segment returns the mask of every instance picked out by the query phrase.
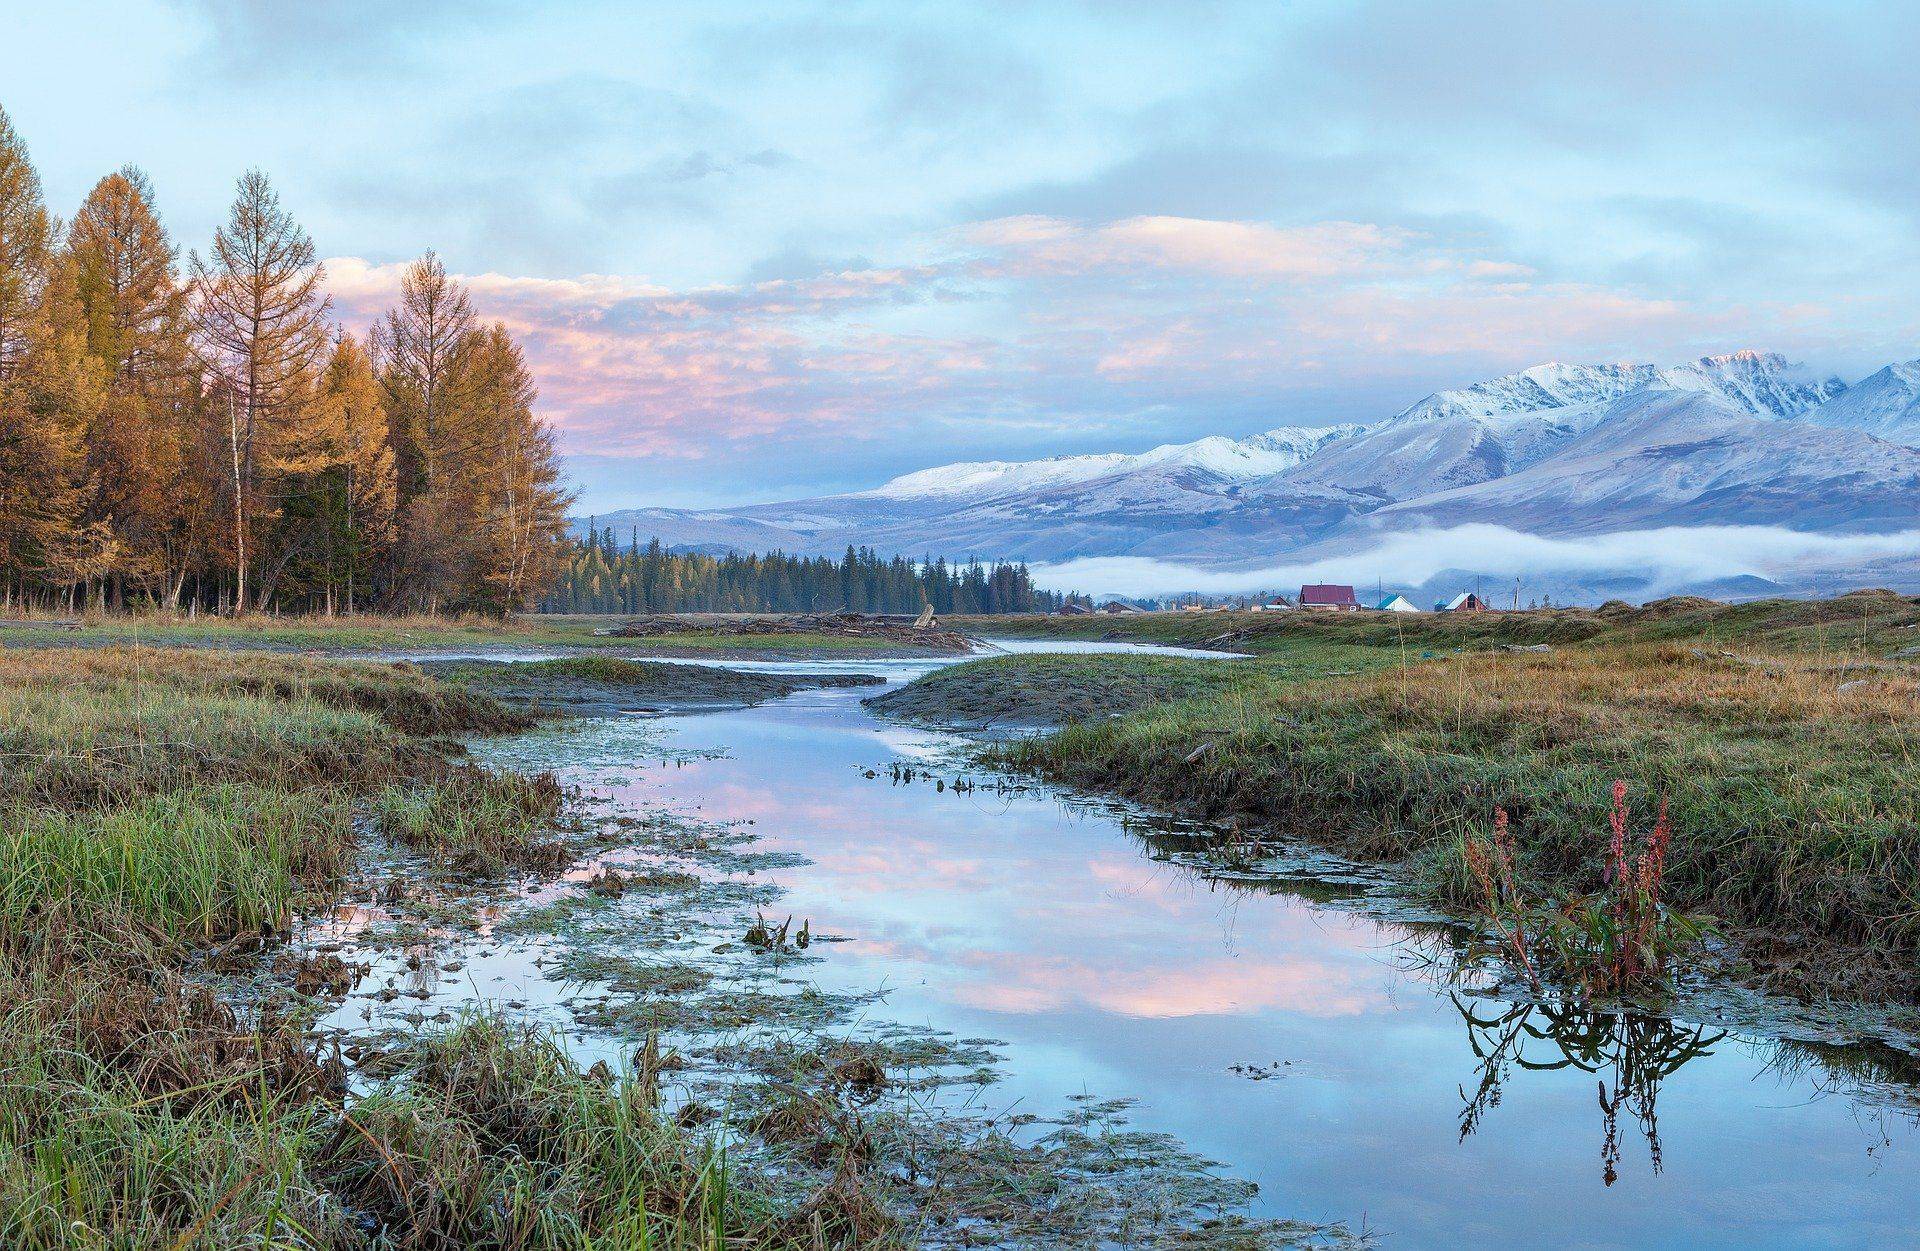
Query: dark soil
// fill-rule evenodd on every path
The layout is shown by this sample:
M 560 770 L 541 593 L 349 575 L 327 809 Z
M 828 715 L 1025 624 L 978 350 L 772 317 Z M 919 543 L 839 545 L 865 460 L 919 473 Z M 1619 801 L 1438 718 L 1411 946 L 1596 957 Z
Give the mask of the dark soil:
M 577 715 L 648 709 L 679 709 L 753 705 L 810 688 L 878 685 L 884 680 L 871 674 L 773 674 L 731 670 L 713 666 L 599 657 L 583 657 L 533 662 L 475 660 L 423 661 L 417 667 L 443 680 L 517 705 Z
M 973 643 L 963 634 L 933 626 L 919 627 L 909 618 L 853 613 L 807 614 L 803 615 L 710 617 L 658 614 L 633 618 L 606 632 L 606 637 L 643 639 L 694 634 L 719 637 L 785 635 L 824 635 L 829 637 L 878 639 L 901 643 L 922 651 L 969 654 Z

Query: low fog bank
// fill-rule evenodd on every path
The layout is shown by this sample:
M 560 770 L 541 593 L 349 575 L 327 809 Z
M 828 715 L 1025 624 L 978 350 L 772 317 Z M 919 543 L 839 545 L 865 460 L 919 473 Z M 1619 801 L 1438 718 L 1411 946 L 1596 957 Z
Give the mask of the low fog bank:
M 1609 598 L 1644 600 L 1683 592 L 1731 599 L 1783 593 L 1832 593 L 1870 584 L 1920 592 L 1920 529 L 1884 534 L 1843 535 L 1812 533 L 1771 526 L 1669 527 L 1557 538 L 1478 523 L 1381 535 L 1334 553 L 1322 546 L 1256 567 L 1201 566 L 1137 557 L 1089 557 L 1033 567 L 1035 584 L 1050 590 L 1082 592 L 1093 596 L 1162 597 L 1184 594 L 1235 595 L 1295 591 L 1303 583 L 1330 582 L 1408 594 L 1420 607 L 1463 590 L 1479 590 L 1494 606 L 1510 606 L 1516 595 L 1521 606 L 1548 598 L 1557 603 L 1597 602 Z

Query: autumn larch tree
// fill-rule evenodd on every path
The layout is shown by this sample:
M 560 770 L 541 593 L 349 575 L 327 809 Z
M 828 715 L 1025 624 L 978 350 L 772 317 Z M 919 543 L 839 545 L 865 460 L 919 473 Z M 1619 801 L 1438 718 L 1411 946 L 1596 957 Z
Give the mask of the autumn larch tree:
M 140 170 L 128 166 L 98 182 L 71 223 L 64 262 L 73 272 L 87 329 L 88 350 L 103 363 L 109 376 L 107 401 L 84 438 L 92 480 L 85 521 L 104 523 L 118 540 L 123 566 L 113 571 L 113 600 L 119 603 L 122 577 L 134 579 L 150 592 L 164 582 L 170 600 L 176 599 L 184 575 L 181 506 L 187 427 L 199 395 L 189 384 L 184 291 L 175 279 L 176 253 L 155 211 L 150 183 Z
M 40 300 L 47 273 L 53 226 L 45 207 L 40 181 L 22 141 L 4 110 L 0 108 L 0 379 L 7 377 L 24 353 L 29 321 Z
M 237 612 L 248 608 L 249 531 L 257 513 L 272 504 L 261 492 L 263 474 L 273 471 L 276 456 L 312 398 L 314 377 L 327 348 L 329 299 L 320 290 L 324 275 L 311 240 L 281 205 L 265 174 L 254 170 L 241 177 L 227 223 L 217 231 L 207 258 L 193 254 L 194 341 L 216 406 L 226 417 Z
M 279 544 L 292 573 L 289 589 L 319 598 L 329 616 L 343 603 L 349 612 L 386 558 L 393 542 L 396 487 L 385 391 L 376 378 L 366 349 L 351 335 L 341 332 L 322 372 L 314 402 L 283 463 L 290 475 Z
M 472 438 L 458 453 L 463 472 L 462 493 L 474 510 L 468 558 L 470 572 L 467 591 L 477 605 L 502 615 L 524 605 L 532 588 L 551 580 L 566 530 L 566 510 L 572 498 L 562 487 L 551 429 L 533 413 L 537 391 L 522 352 L 503 325 L 497 323 L 475 334 L 467 356 L 471 414 L 465 425 Z

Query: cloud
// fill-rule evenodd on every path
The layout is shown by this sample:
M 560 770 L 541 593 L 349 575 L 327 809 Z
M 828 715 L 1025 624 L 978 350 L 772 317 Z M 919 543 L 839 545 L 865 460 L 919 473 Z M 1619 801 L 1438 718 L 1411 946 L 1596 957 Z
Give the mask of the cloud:
M 1646 579 L 1650 596 L 1673 588 L 1744 576 L 1776 579 L 1812 568 L 1830 569 L 1920 554 L 1920 530 L 1856 535 L 1819 534 L 1767 526 L 1668 527 L 1575 537 L 1532 535 L 1488 523 L 1391 534 L 1357 550 L 1253 569 L 1223 570 L 1134 557 L 1087 558 L 1034 567 L 1034 579 L 1042 587 L 1101 595 L 1157 596 L 1184 593 L 1238 594 L 1285 589 L 1309 582 L 1372 583 L 1417 587 L 1448 571 L 1534 577 L 1631 574 Z
M 464 277 L 483 315 L 505 321 L 527 344 L 545 404 L 569 452 L 692 461 L 793 453 L 849 473 L 849 452 L 898 442 L 910 426 L 924 466 L 947 448 L 973 450 L 990 433 L 996 454 L 1184 434 L 1378 416 L 1431 390 L 1548 359 L 1678 358 L 1750 343 L 1755 329 L 1819 326 L 1821 310 L 1700 305 L 1587 284 L 1540 282 L 1525 264 L 1415 231 L 1342 220 L 1295 225 L 1159 216 L 1096 222 L 1026 214 L 929 234 L 891 264 L 862 257 L 836 266 L 799 252 L 774 257 L 759 280 L 685 288 L 607 273 L 555 278 L 486 272 Z M 342 256 L 329 262 L 332 289 L 344 313 L 364 321 L 396 298 L 401 265 Z M 1344 393 L 1346 408 L 1328 406 L 1325 396 Z
M 1023 275 L 1149 269 L 1266 280 L 1280 278 L 1315 279 L 1364 270 L 1406 250 L 1412 238 L 1407 233 L 1364 223 L 1329 222 L 1297 227 L 1278 227 L 1263 223 L 1166 216 L 1144 216 L 1091 225 L 1055 218 L 1030 215 L 976 223 L 959 232 L 961 239 L 999 257 L 988 272 Z
M 413 66 L 419 56 L 454 33 L 474 29 L 512 11 L 497 0 L 325 0 L 170 0 L 172 7 L 201 19 L 206 35 L 196 67 L 241 82 L 259 82 L 264 73 L 313 79 L 390 79 L 396 70 Z
M 674 290 L 621 276 L 593 275 L 558 280 L 487 273 L 461 276 L 482 318 L 501 321 L 525 343 L 541 392 L 543 412 L 562 430 L 572 451 L 612 451 L 680 459 L 701 459 L 721 444 L 825 425 L 844 427 L 872 414 L 884 397 L 900 403 L 929 377 L 953 381 L 979 365 L 958 342 L 917 339 L 859 327 L 832 329 L 843 314 L 927 296 L 929 275 L 905 270 L 871 269 L 735 287 Z M 404 263 L 375 264 L 352 256 L 327 259 L 329 290 L 349 323 L 363 328 L 396 300 Z M 884 392 L 866 395 L 874 379 L 886 381 Z

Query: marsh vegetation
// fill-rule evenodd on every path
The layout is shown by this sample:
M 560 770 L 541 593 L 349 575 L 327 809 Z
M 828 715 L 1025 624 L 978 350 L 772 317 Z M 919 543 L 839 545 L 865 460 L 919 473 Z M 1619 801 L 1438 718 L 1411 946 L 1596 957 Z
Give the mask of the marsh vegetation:
M 1291 613 L 1238 645 L 1256 647 L 1260 658 L 1216 672 L 1197 661 L 1184 679 L 1178 661 L 1089 660 L 1113 687 L 1152 674 L 1161 694 L 1123 716 L 1082 718 L 1053 735 L 999 746 L 994 760 L 1070 784 L 1132 795 L 1253 829 L 1299 834 L 1351 856 L 1406 865 L 1413 888 L 1462 908 L 1482 907 L 1484 892 L 1467 859 L 1475 839 L 1490 836 L 1499 809 L 1508 813 L 1516 879 L 1544 897 L 1593 894 L 1607 884 L 1607 801 L 1616 780 L 1667 803 L 1672 838 L 1662 868 L 1673 905 L 1719 918 L 1734 945 L 1722 954 L 1768 983 L 1806 992 L 1903 999 L 1920 990 L 1920 924 L 1911 903 L 1920 880 L 1920 651 L 1920 601 L 1873 591 L 1817 603 L 1785 601 L 1733 606 L 1683 602 L 1592 612 L 1497 614 L 1414 622 Z M 1045 702 L 1053 661 L 1013 657 L 993 677 L 1001 703 Z M 965 669 L 939 674 L 938 683 L 963 685 Z

